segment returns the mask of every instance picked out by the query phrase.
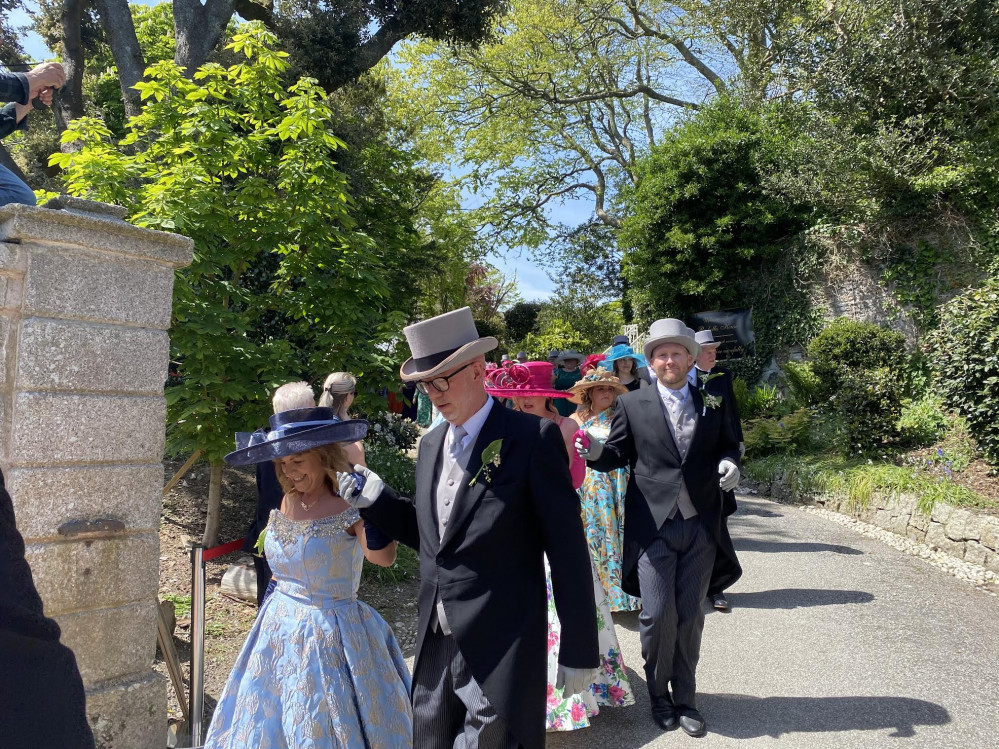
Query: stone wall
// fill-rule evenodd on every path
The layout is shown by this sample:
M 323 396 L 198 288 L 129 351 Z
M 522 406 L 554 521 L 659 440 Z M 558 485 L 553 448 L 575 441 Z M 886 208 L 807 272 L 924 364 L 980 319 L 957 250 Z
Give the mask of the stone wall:
M 87 713 L 100 749 L 157 749 L 165 744 L 166 684 L 152 669 L 155 647 L 165 402 L 162 393 L 167 371 L 174 270 L 191 262 L 192 244 L 187 238 L 137 228 L 124 222 L 119 208 L 65 198 L 54 208 L 0 207 L 0 464 L 5 474 L 33 575 L 47 614 L 59 621 L 63 642 L 75 652 L 87 693 Z
M 999 517 L 977 513 L 938 502 L 929 515 L 918 512 L 916 498 L 904 495 L 900 497 L 888 496 L 876 493 L 865 507 L 858 507 L 848 499 L 830 495 L 820 495 L 814 498 L 815 504 L 853 517 L 944 552 L 953 557 L 984 568 L 999 575 Z

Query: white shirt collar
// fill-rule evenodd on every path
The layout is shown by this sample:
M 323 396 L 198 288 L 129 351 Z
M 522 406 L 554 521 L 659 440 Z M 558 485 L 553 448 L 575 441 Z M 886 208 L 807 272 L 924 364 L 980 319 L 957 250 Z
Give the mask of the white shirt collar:
M 666 398 L 675 399 L 679 400 L 681 403 L 685 403 L 690 394 L 690 386 L 688 382 L 685 382 L 682 388 L 678 390 L 673 390 L 665 386 L 657 379 L 656 383 L 659 390 L 660 398 L 665 401 Z
M 701 369 L 695 365 L 688 373 L 687 379 L 690 384 L 696 386 L 698 380 L 702 374 L 710 374 L 710 372 Z
M 489 414 L 494 402 L 493 398 L 487 395 L 486 403 L 462 425 L 467 435 L 465 439 L 467 444 L 474 444 Z M 452 424 L 449 428 L 449 440 L 453 442 L 456 427 Z

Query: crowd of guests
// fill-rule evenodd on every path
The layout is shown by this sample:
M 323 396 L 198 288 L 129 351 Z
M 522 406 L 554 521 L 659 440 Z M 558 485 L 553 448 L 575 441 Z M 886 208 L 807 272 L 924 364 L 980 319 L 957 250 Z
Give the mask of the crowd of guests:
M 357 379 L 342 371 L 327 376 L 318 401 L 308 382 L 292 382 L 274 391 L 269 425 L 237 436 L 228 464 L 256 466 L 261 506 L 247 543 L 258 551 L 259 613 L 217 702 L 205 747 L 492 749 L 543 749 L 546 731 L 585 728 L 601 708 L 634 705 L 635 698 L 616 634 L 613 614 L 636 610 L 652 719 L 663 730 L 703 736 L 707 725 L 696 704 L 696 672 L 707 593 L 718 596 L 742 574 L 725 524 L 739 479 L 740 436 L 730 378 L 715 366 L 712 334 L 690 330 L 680 320 L 657 320 L 638 354 L 622 339 L 595 356 L 564 350 L 544 361 L 485 362 L 497 340 L 478 336 L 468 307 L 405 328 L 412 355 L 401 367 L 401 378 L 430 399 L 442 422 L 425 432 L 417 451 L 415 496 L 402 496 L 365 465 L 366 421 L 350 415 Z M 6 587 L 21 591 L 14 606 L 0 605 L 0 649 L 19 687 L 6 695 L 5 735 L 23 737 L 27 745 L 94 746 L 84 715 L 82 683 L 71 652 L 59 644 L 59 627 L 42 615 L 0 474 L 0 549 L 8 550 Z M 363 562 L 391 566 L 400 542 L 418 551 L 420 564 L 417 642 L 412 674 L 389 624 L 357 596 Z M 66 718 L 44 724 L 20 719 L 31 706 L 43 705 Z
M 702 603 L 710 589 L 715 607 L 725 608 L 724 591 L 741 573 L 724 521 L 733 509 L 741 439 L 730 376 L 713 365 L 715 344 L 708 330 L 697 334 L 675 319 L 654 323 L 641 353 L 619 336 L 601 353 L 552 352 L 547 361 L 530 361 L 523 352 L 486 363 L 496 339 L 479 337 L 467 307 L 405 328 L 412 355 L 401 368 L 401 378 L 415 389 L 418 417 L 431 422 L 418 447 L 415 495 L 403 497 L 366 466 L 362 443 L 368 423 L 350 416 L 357 381 L 347 372 L 328 376 L 318 403 L 308 383 L 288 383 L 273 394 L 274 413 L 267 427 L 238 435 L 229 464 L 256 465 L 262 505 L 246 543 L 264 551 L 257 562 L 260 610 L 216 707 L 206 747 L 485 747 L 542 749 L 545 731 L 583 729 L 602 707 L 624 707 L 636 703 L 614 627 L 614 613 L 637 611 L 653 720 L 663 729 L 703 735 L 707 726 L 696 706 L 695 672 L 704 617 Z M 392 565 L 399 542 L 419 552 L 421 579 L 415 664 L 410 676 L 391 628 L 357 596 L 362 561 Z

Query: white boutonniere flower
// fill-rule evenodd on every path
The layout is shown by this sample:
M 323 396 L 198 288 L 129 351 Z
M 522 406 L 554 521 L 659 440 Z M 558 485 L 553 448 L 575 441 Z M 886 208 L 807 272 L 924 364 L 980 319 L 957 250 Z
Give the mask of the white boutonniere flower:
M 473 487 L 481 475 L 485 482 L 491 481 L 491 473 L 493 469 L 499 467 L 501 462 L 500 454 L 502 446 L 502 439 L 498 439 L 490 443 L 483 451 L 481 455 L 481 465 L 478 471 L 468 484 L 469 487 Z
M 701 384 L 702 398 L 703 402 L 702 417 L 705 416 L 708 408 L 715 409 L 721 405 L 722 401 L 722 396 L 708 393 L 704 389 L 708 382 L 717 377 L 723 376 L 723 373 L 719 372 L 713 374 L 705 373 L 698 374 Z

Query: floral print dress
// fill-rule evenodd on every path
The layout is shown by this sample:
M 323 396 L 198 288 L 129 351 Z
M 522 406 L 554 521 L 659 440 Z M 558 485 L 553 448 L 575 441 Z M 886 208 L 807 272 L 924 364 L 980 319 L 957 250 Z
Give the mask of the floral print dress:
M 589 727 L 589 718 L 598 714 L 600 706 L 629 706 L 635 702 L 626 673 L 623 658 L 606 597 L 599 579 L 594 571 L 592 580 L 597 607 L 597 619 L 600 662 L 596 679 L 583 694 L 564 695 L 562 689 L 556 688 L 559 646 L 561 629 L 553 598 L 549 564 L 546 556 L 545 561 L 548 618 L 547 689 L 546 727 L 548 731 L 566 731 Z
M 628 595 L 621 589 L 625 495 L 630 473 L 628 466 L 608 472 L 600 472 L 587 468 L 582 485 L 578 490 L 581 501 L 583 522 L 593 564 L 598 574 L 612 612 L 637 610 L 641 608 L 641 598 Z M 609 434 L 614 411 L 609 408 L 585 422 L 582 427 L 603 442 Z

